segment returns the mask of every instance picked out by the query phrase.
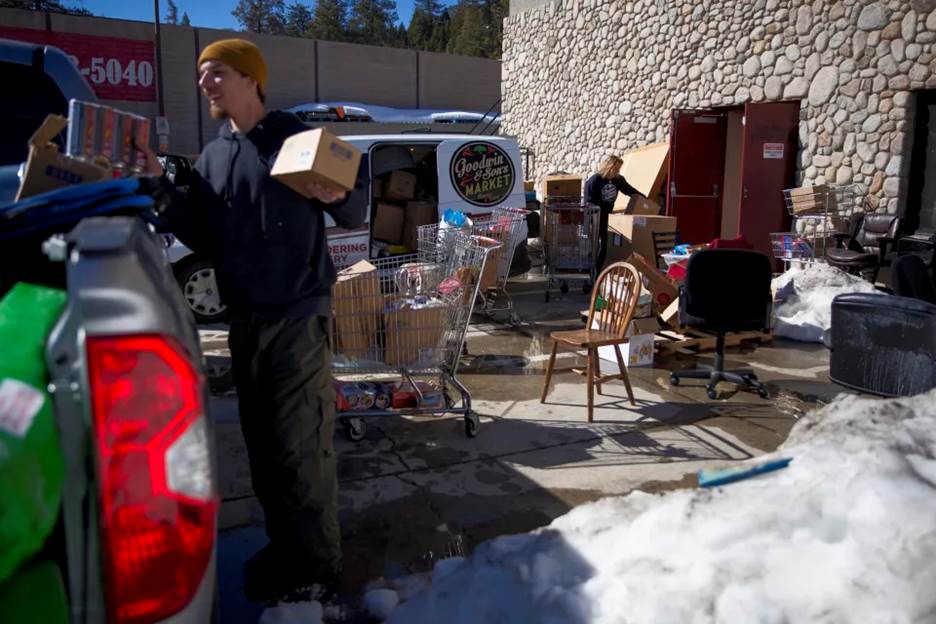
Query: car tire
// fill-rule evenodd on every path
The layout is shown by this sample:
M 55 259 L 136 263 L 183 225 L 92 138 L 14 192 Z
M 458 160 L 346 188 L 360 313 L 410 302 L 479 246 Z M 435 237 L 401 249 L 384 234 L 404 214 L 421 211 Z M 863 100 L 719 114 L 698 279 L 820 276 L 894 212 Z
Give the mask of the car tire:
M 193 314 L 197 322 L 203 324 L 210 324 L 226 322 L 228 315 L 227 306 L 221 301 L 216 282 L 212 263 L 206 259 L 189 256 L 179 261 L 174 267 L 175 276 L 189 309 Z

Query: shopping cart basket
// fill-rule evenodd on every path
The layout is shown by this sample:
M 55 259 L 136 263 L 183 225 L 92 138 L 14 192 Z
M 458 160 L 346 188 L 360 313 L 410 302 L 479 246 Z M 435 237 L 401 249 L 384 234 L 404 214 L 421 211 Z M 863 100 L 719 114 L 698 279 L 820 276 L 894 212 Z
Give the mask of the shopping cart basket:
M 478 415 L 472 411 L 470 394 L 456 376 L 465 336 L 487 257 L 500 246 L 497 241 L 457 231 L 440 239 L 437 231 L 427 232 L 420 228 L 419 237 L 426 240 L 432 235 L 437 244 L 422 243 L 422 253 L 370 260 L 371 267 L 345 267 L 334 290 L 333 357 L 332 370 L 338 394 L 339 417 L 349 438 L 359 441 L 367 431 L 363 418 L 394 415 L 457 414 L 464 416 L 466 436 L 473 437 L 479 432 Z M 452 402 L 447 391 L 453 387 L 460 396 L 460 402 Z
M 571 278 L 583 279 L 582 291 L 588 293 L 595 278 L 595 264 L 600 237 L 599 228 L 600 209 L 579 197 L 547 198 L 543 205 L 543 245 L 547 282 L 545 301 L 550 301 L 550 288 L 557 284 L 563 294 L 567 293 L 569 288 L 567 280 Z

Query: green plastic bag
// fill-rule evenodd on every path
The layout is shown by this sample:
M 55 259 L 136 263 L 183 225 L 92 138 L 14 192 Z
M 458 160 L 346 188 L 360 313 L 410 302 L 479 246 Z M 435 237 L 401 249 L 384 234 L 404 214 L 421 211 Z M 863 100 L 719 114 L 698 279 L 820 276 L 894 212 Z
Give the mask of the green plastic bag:
M 26 284 L 17 284 L 0 302 L 0 582 L 6 580 L 23 562 L 40 549 L 53 528 L 60 506 L 64 476 L 64 460 L 50 398 L 46 390 L 48 379 L 45 362 L 45 342 L 65 304 L 66 295 L 63 291 Z

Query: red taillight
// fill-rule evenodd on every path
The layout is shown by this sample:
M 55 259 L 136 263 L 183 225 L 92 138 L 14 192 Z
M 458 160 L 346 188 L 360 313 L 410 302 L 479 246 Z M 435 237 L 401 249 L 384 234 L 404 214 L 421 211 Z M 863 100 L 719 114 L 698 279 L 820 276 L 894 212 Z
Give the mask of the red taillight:
M 88 337 L 86 344 L 100 487 L 102 552 L 110 621 L 134 623 L 157 621 L 178 612 L 191 601 L 205 574 L 215 541 L 217 500 L 210 458 L 203 400 L 203 381 L 175 342 L 161 336 Z

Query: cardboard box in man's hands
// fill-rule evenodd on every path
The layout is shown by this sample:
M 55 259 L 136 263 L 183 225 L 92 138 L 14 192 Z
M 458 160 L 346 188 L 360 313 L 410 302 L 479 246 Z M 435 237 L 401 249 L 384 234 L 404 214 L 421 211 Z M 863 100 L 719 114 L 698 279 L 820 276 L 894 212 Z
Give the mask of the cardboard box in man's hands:
M 354 189 L 361 158 L 361 152 L 351 144 L 322 129 L 316 129 L 298 133 L 285 139 L 271 171 L 271 176 L 288 186 L 303 196 L 310 197 L 306 187 L 312 182 L 349 191 Z

